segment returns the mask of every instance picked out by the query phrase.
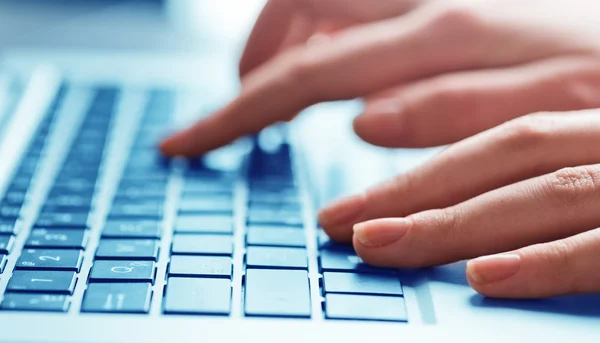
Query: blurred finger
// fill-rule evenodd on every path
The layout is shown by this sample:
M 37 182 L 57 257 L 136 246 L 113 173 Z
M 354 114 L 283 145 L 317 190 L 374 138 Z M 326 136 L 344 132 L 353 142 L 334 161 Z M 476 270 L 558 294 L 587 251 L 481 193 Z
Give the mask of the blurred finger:
M 438 265 L 475 257 L 507 251 L 537 243 L 560 239 L 592 229 L 600 223 L 600 213 L 596 210 L 600 204 L 600 164 L 574 168 L 567 168 L 538 178 L 534 178 L 492 191 L 452 207 L 422 212 L 404 218 L 375 220 L 355 225 L 353 242 L 357 253 L 367 262 L 375 265 L 401 267 L 418 267 Z
M 467 276 L 470 284 L 477 291 L 485 296 L 508 298 L 540 298 L 570 294 L 600 292 L 600 275 L 597 271 L 597 262 L 600 257 L 600 230 L 597 229 L 558 241 L 526 247 L 515 251 L 503 254 L 487 256 L 470 261 L 467 267 Z
M 304 41 L 314 33 L 318 22 L 328 20 L 350 24 L 367 22 L 390 18 L 403 14 L 426 0 L 373 0 L 369 1 L 357 0 L 269 0 L 263 9 L 250 35 L 240 62 L 240 75 L 244 76 L 250 71 L 273 57 L 277 52 L 282 50 L 282 46 L 289 47 Z
M 543 111 L 560 111 L 586 109 L 600 107 L 600 59 L 593 57 L 567 57 L 555 59 L 551 59 L 510 68 L 453 73 L 407 85 L 383 95 L 367 98 L 364 114 L 356 118 L 354 125 L 356 133 L 367 142 L 377 145 L 389 147 L 418 147 L 437 146 L 455 142 L 525 114 Z

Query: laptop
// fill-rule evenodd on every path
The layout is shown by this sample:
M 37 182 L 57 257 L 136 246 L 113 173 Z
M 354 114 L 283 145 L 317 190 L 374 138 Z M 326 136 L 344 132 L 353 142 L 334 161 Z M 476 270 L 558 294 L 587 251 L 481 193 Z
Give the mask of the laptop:
M 350 121 L 360 108 L 360 102 L 322 104 L 309 109 L 292 123 L 277 125 L 198 158 L 168 160 L 158 154 L 155 144 L 164 136 L 218 107 L 236 88 L 220 72 L 224 57 L 207 50 L 202 56 L 136 53 L 23 49 L 4 52 L 0 64 L 0 161 L 0 342 L 148 342 L 317 341 L 367 342 L 388 337 L 395 341 L 560 341 L 571 340 L 597 342 L 600 337 L 600 295 L 574 296 L 540 300 L 504 300 L 484 298 L 470 289 L 464 277 L 465 262 L 418 270 L 383 269 L 364 264 L 350 247 L 332 243 L 318 226 L 315 214 L 319 207 L 331 199 L 348 194 L 413 167 L 435 154 L 436 150 L 387 150 L 367 146 L 350 133 Z

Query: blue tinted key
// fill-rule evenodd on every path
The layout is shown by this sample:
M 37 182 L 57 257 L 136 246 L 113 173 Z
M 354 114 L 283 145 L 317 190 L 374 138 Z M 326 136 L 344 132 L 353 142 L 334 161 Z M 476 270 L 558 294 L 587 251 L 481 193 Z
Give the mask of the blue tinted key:
M 166 297 L 164 305 L 164 312 L 170 314 L 200 314 L 223 315 L 228 315 L 231 307 L 231 283 L 229 279 L 213 279 L 191 278 L 169 278 L 166 290 Z
M 42 213 L 39 217 L 35 225 L 39 227 L 71 229 L 72 228 L 86 228 L 88 219 L 88 213 Z
M 222 233 L 227 234 L 233 232 L 233 218 L 230 216 L 206 215 L 181 215 L 176 222 L 175 231 L 177 233 Z
M 7 289 L 8 292 L 36 292 L 51 293 L 72 294 L 77 280 L 75 272 L 59 271 L 32 271 L 16 270 L 13 274 L 8 284 Z
M 84 296 L 81 311 L 86 312 L 121 313 L 148 313 L 152 294 L 151 283 L 93 283 L 88 286 Z
M 0 254 L 9 254 L 12 249 L 13 244 L 14 240 L 13 236 L 0 236 Z
M 374 267 L 364 263 L 356 254 L 351 247 L 336 247 L 333 248 L 321 250 L 320 257 L 321 269 L 325 271 L 339 271 L 356 272 L 379 273 L 395 273 L 395 269 L 390 269 Z
M 254 210 L 250 209 L 248 216 L 248 223 L 258 225 L 273 225 L 294 226 L 303 227 L 303 220 L 299 212 L 294 211 L 268 210 L 263 209 L 259 210 Z
M 17 234 L 18 232 L 17 218 L 10 219 L 8 218 L 0 218 L 0 235 L 6 235 Z
M 96 254 L 96 259 L 118 259 L 125 260 L 123 259 L 142 260 L 157 260 L 159 249 L 159 241 L 152 239 L 102 239 L 99 244 Z
M 125 281 L 134 282 L 153 282 L 155 271 L 155 263 L 151 261 L 95 261 L 90 272 L 90 281 L 95 282 L 121 282 Z
M 230 257 L 212 256 L 197 256 L 173 255 L 169 265 L 169 275 L 174 276 L 192 276 L 225 277 L 229 278 L 232 273 L 232 260 Z
M 62 312 L 67 312 L 70 302 L 68 297 L 64 295 L 36 294 L 14 293 L 6 293 L 0 307 L 3 310 L 30 311 Z
M 231 215 L 233 212 L 233 200 L 229 197 L 220 197 L 216 196 L 210 197 L 211 196 L 203 198 L 185 198 L 181 200 L 179 211 L 182 213 L 221 213 L 227 215 Z
M 407 316 L 404 298 L 400 297 L 361 295 L 339 294 L 327 294 L 325 304 L 326 317 L 329 319 L 362 320 L 389 321 L 407 321 Z
M 133 220 L 129 221 L 123 220 L 120 221 L 116 220 L 109 220 L 106 225 L 102 233 L 102 237 L 113 238 L 160 238 L 161 230 L 160 222 L 156 221 L 145 221 L 143 220 L 139 221 Z
M 188 234 L 180 235 L 175 234 L 173 238 L 172 251 L 173 254 L 209 255 L 232 255 L 233 249 L 233 240 L 232 236 L 224 235 L 192 235 Z
M 324 288 L 326 293 L 345 293 L 368 294 L 393 295 L 403 295 L 402 287 L 397 275 L 391 274 L 369 274 L 347 273 L 326 272 L 323 275 Z
M 83 260 L 83 252 L 79 250 L 51 249 L 24 249 L 17 261 L 16 266 L 17 269 L 48 270 L 66 270 L 79 271 L 79 269 Z
M 80 249 L 84 249 L 86 245 L 88 237 L 86 230 L 63 230 L 57 229 L 33 228 L 25 244 L 25 247 L 30 248 L 57 248 Z
M 289 248 L 267 247 L 258 247 L 252 246 L 247 248 L 247 267 L 256 267 L 260 268 L 264 267 L 279 268 L 294 268 L 303 269 L 307 268 L 307 259 L 306 250 L 301 248 Z
M 310 317 L 311 313 L 308 275 L 306 271 L 300 270 L 273 270 L 249 269 L 246 274 L 245 311 L 246 315 L 251 316 Z
M 248 245 L 269 246 L 296 247 L 305 247 L 305 235 L 304 231 L 297 228 L 281 227 L 274 226 L 270 227 L 250 226 L 248 230 L 247 241 Z
M 137 202 L 130 202 L 122 203 L 120 202 L 114 203 L 110 213 L 110 218 L 143 218 L 158 219 L 162 217 L 163 208 L 163 204 L 159 200 L 159 202 L 148 200 L 149 201 Z

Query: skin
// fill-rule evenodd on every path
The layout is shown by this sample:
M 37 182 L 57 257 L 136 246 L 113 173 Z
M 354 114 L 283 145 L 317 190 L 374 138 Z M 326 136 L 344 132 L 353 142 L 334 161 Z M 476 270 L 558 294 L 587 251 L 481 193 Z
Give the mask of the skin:
M 593 262 L 600 256 L 600 191 L 600 110 L 592 110 L 600 107 L 600 21 L 596 20 L 600 4 L 590 0 L 370 0 L 269 0 L 250 35 L 240 65 L 242 88 L 239 96 L 216 113 L 161 143 L 161 149 L 167 156 L 194 156 L 229 143 L 243 135 L 254 133 L 275 122 L 291 120 L 306 107 L 322 101 L 363 98 L 366 109 L 354 122 L 355 133 L 369 143 L 387 147 L 426 147 L 447 144 L 452 145 L 425 165 L 355 196 L 334 203 L 320 211 L 319 222 L 334 240 L 353 244 L 360 257 L 371 264 L 394 267 L 426 267 L 470 258 L 466 274 L 472 287 L 483 295 L 512 298 L 549 296 L 600 291 L 600 277 Z

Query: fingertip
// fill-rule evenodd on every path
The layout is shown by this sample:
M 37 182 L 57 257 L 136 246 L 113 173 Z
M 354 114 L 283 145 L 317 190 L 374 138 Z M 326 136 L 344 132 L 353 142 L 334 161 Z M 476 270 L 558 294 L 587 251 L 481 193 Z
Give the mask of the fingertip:
M 353 122 L 353 128 L 356 134 L 363 140 L 371 144 L 383 147 L 411 147 L 415 144 L 411 130 L 407 126 L 404 116 L 400 113 L 401 109 L 396 107 L 391 107 L 387 108 L 379 108 L 379 110 L 368 109 L 362 114 L 356 117 Z

